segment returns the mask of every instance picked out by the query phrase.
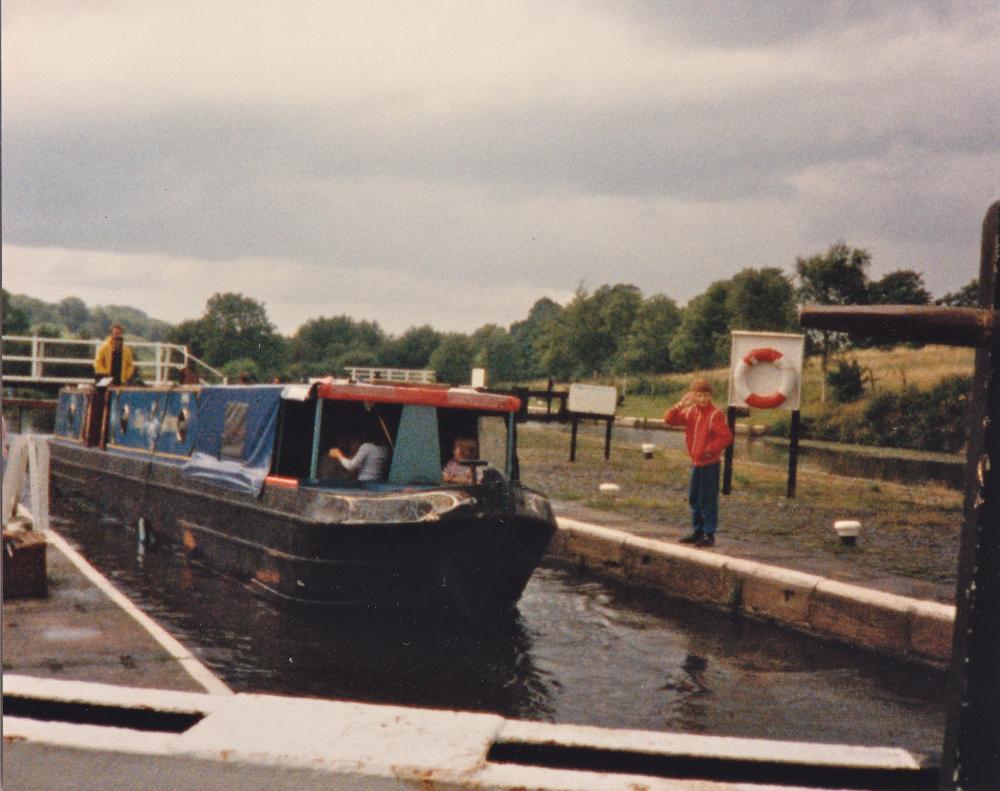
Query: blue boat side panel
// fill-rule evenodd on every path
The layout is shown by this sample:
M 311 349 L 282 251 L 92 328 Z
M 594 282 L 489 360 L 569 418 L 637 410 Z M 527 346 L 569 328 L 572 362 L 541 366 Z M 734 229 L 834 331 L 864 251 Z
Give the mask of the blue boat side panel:
M 440 483 L 442 479 L 442 469 L 439 446 L 437 412 L 434 407 L 413 405 L 405 405 L 402 411 L 388 478 L 389 483 L 419 482 L 426 483 Z
M 122 390 L 112 392 L 111 398 L 108 446 L 116 448 L 150 452 L 154 449 L 161 430 L 161 423 L 168 393 L 164 391 L 148 390 Z
M 81 439 L 83 431 L 83 426 L 89 402 L 89 394 L 85 392 L 64 391 L 59 394 L 54 433 L 58 436 L 74 439 Z
M 192 457 L 184 466 L 184 474 L 211 484 L 259 496 L 270 468 L 282 390 L 282 386 L 261 386 L 239 387 L 203 387 L 198 399 L 197 417 L 191 430 Z
M 194 442 L 194 425 L 197 407 L 197 395 L 192 391 L 174 391 L 167 394 L 165 410 L 156 442 L 156 453 L 174 456 L 190 456 Z

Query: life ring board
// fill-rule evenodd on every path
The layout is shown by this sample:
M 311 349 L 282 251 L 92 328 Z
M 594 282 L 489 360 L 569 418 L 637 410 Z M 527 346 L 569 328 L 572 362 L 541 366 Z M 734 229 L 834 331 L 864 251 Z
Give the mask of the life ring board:
M 734 370 L 734 381 L 737 395 L 749 406 L 760 409 L 772 409 L 780 406 L 791 397 L 796 387 L 798 376 L 794 365 L 776 349 L 765 347 L 751 350 L 737 364 Z M 781 381 L 777 391 L 767 394 L 759 394 L 751 392 L 748 377 L 751 368 L 758 363 L 770 363 L 781 371 Z

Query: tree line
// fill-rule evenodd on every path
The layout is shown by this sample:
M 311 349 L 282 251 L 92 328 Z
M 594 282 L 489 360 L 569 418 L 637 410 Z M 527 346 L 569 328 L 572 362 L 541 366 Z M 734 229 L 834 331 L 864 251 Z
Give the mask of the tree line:
M 269 320 L 264 303 L 238 293 L 217 293 L 208 300 L 202 317 L 171 325 L 128 306 L 100 306 L 90 309 L 79 298 L 69 297 L 56 304 L 3 291 L 4 334 L 32 333 L 55 337 L 103 338 L 113 322 L 123 323 L 129 335 L 187 345 L 191 352 L 230 376 L 262 381 L 342 374 L 347 366 L 434 369 L 442 382 L 467 383 L 473 366 L 487 369 L 491 383 L 514 383 L 550 377 L 562 381 L 614 375 L 639 375 L 702 370 L 728 365 L 730 332 L 734 330 L 800 332 L 795 312 L 802 304 L 913 304 L 976 305 L 977 281 L 934 301 L 919 272 L 901 269 L 875 280 L 870 277 L 871 254 L 840 242 L 814 257 L 797 258 L 794 278 L 778 268 L 745 269 L 731 278 L 717 281 L 682 307 L 663 293 L 646 296 L 632 284 L 603 285 L 590 292 L 582 284 L 564 306 L 544 296 L 535 302 L 525 319 L 506 327 L 488 323 L 470 334 L 439 332 L 429 325 L 413 327 L 397 336 L 386 333 L 377 323 L 341 315 L 309 319 L 290 336 L 282 336 Z M 824 371 L 829 357 L 853 344 L 841 333 L 807 332 L 808 351 L 821 355 Z

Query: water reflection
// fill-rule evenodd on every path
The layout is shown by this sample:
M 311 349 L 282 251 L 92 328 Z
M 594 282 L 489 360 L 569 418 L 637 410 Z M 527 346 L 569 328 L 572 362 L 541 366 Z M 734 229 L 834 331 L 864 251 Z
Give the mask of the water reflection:
M 824 643 L 798 634 L 581 577 L 559 568 L 541 568 L 530 582 L 515 617 L 488 623 L 387 621 L 356 612 L 288 609 L 248 593 L 243 587 L 192 564 L 164 546 L 151 545 L 137 558 L 134 532 L 120 525 L 76 516 L 57 525 L 104 572 L 236 690 L 288 694 L 493 712 L 509 717 L 608 726 L 786 739 L 898 745 L 930 754 L 938 752 L 944 720 L 936 693 L 944 676 Z

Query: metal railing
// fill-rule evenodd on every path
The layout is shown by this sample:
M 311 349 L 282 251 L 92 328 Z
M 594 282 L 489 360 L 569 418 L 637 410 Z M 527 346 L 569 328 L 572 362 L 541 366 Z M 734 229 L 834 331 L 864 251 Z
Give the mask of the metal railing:
M 403 369 L 370 367 L 345 367 L 346 371 L 351 378 L 359 382 L 384 381 L 425 383 L 436 383 L 436 372 L 432 370 Z
M 98 350 L 104 339 L 75 339 L 4 335 L 2 359 L 4 369 L 3 378 L 5 383 L 54 385 L 90 383 L 94 381 L 93 362 Z M 226 383 L 226 377 L 218 370 L 191 354 L 186 346 L 160 342 L 128 341 L 127 345 L 132 349 L 135 365 L 143 381 L 149 384 L 159 385 L 177 380 L 184 369 L 195 370 L 200 376 L 203 370 L 214 379 Z M 74 348 L 87 349 L 87 354 L 75 357 L 69 356 Z M 58 365 L 63 370 L 52 370 Z

